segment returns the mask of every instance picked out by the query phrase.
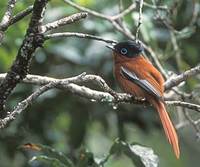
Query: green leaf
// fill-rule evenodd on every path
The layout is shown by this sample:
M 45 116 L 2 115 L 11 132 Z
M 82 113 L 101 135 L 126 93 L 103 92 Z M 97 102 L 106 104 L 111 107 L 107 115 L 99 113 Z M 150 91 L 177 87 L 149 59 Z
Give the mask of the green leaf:
M 43 153 L 46 153 L 44 154 L 55 158 L 62 162 L 64 164 L 68 166 L 73 166 L 73 164 L 71 160 L 65 155 L 61 152 L 56 150 L 55 149 L 48 146 L 43 145 L 39 145 L 42 149 Z
M 37 161 L 41 161 L 46 163 L 52 167 L 69 167 L 69 166 L 64 164 L 60 161 L 58 159 L 49 157 L 44 155 L 40 155 L 38 156 L 34 156 L 29 162 Z
M 157 167 L 159 162 L 158 156 L 154 154 L 153 150 L 150 148 L 145 147 L 137 144 L 129 144 L 122 141 L 116 140 L 112 147 L 111 147 L 110 151 L 110 155 L 111 155 L 122 152 L 123 153 L 128 156 L 137 167 Z
M 43 145 L 39 144 L 28 143 L 20 147 L 24 148 L 37 151 L 42 152 L 47 156 L 42 156 L 42 158 L 47 158 L 45 159 L 46 161 L 48 157 L 50 159 L 54 160 L 53 159 L 58 161 L 63 164 L 64 164 L 68 167 L 70 167 L 74 166 L 71 160 L 65 155 L 63 153 L 56 150 L 55 149 L 48 146 Z M 36 155 L 36 160 L 41 159 L 41 157 L 39 156 L 37 157 Z

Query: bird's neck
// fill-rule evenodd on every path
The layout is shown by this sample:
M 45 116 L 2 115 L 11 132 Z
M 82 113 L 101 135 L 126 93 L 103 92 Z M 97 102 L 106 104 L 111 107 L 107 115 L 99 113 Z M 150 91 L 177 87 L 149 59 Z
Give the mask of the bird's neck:
M 135 57 L 131 58 L 126 57 L 117 55 L 114 54 L 114 63 L 117 64 L 121 64 L 130 62 L 138 60 L 142 60 L 145 58 L 143 56 L 139 55 Z

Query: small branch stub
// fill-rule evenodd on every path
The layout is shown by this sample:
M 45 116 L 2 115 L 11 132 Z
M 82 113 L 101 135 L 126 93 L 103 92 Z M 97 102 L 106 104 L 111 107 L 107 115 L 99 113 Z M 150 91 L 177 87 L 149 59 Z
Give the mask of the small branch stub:
M 136 41 L 138 40 L 139 32 L 140 27 L 142 23 L 142 12 L 143 4 L 143 0 L 140 0 L 139 3 L 139 12 L 138 25 L 137 25 L 135 37 Z

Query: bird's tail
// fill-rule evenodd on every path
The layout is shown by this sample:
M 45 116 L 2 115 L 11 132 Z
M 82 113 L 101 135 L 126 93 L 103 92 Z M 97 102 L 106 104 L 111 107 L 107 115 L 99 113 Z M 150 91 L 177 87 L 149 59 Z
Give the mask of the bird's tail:
M 172 146 L 175 154 L 178 160 L 180 155 L 179 143 L 176 131 L 173 125 L 167 112 L 163 103 L 159 101 L 153 101 L 153 103 L 152 103 L 157 110 L 159 114 L 164 130 L 167 138 L 168 138 L 169 142 Z

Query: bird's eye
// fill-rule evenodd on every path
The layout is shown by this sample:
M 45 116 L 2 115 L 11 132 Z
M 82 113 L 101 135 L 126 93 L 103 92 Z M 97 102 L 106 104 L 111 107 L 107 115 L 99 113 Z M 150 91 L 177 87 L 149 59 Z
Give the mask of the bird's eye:
M 122 48 L 120 52 L 122 53 L 120 54 L 126 55 L 128 51 L 126 48 Z

